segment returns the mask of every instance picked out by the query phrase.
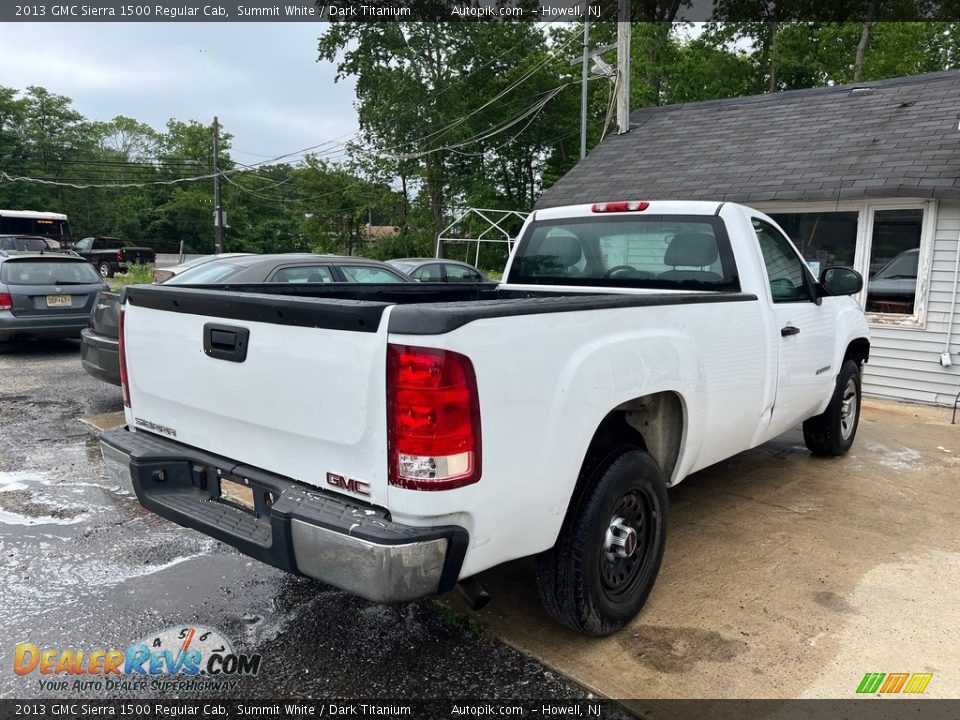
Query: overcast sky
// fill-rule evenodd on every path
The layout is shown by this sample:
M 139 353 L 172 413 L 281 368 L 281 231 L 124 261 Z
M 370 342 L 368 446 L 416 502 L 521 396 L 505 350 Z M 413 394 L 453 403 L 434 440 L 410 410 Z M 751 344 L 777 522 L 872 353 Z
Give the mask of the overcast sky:
M 81 23 L 5 24 L 0 27 L 0 85 L 22 89 L 35 84 L 72 99 L 74 108 L 90 120 L 108 120 L 118 115 L 129 116 L 161 130 L 169 118 L 210 123 L 216 114 L 224 128 L 234 135 L 232 158 L 248 164 L 318 144 L 357 130 L 352 78 L 334 83 L 335 71 L 333 63 L 317 62 L 317 38 L 328 25 L 317 23 L 177 23 Z

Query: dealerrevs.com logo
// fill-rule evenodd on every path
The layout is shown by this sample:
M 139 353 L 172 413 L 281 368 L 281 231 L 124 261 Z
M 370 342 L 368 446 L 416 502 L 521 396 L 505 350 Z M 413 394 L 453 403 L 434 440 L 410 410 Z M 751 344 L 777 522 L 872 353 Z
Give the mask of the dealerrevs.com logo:
M 128 646 L 125 650 L 96 648 L 80 649 L 41 648 L 36 644 L 28 642 L 16 644 L 14 655 L 14 672 L 21 676 L 37 676 L 40 691 L 177 691 L 230 691 L 237 687 L 240 677 L 254 677 L 259 671 L 262 657 L 258 654 L 238 654 L 230 641 L 217 630 L 195 625 L 184 627 L 172 627 L 150 634 Z

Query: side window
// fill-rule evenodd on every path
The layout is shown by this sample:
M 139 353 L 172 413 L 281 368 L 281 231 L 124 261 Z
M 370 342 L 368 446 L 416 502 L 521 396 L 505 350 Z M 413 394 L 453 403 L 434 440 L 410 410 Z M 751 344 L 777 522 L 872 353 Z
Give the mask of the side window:
M 450 282 L 480 282 L 481 278 L 478 273 L 468 268 L 457 265 L 446 265 L 447 280 Z
M 752 222 L 759 244 L 764 261 L 772 297 L 774 303 L 811 300 L 805 274 L 804 263 L 787 240 L 775 227 L 764 221 L 753 217 Z
M 402 278 L 388 270 L 374 266 L 340 266 L 341 270 L 349 282 L 366 283 L 392 283 L 403 282 Z
M 418 281 L 425 282 L 440 282 L 442 279 L 440 266 L 437 264 L 430 264 L 419 268 L 414 276 Z
M 87 251 L 87 250 L 91 249 L 92 239 L 88 238 L 85 238 L 76 243 L 75 248 L 79 250 Z
M 292 266 L 282 268 L 276 271 L 270 281 L 277 283 L 328 283 L 334 281 L 332 274 L 328 266 Z

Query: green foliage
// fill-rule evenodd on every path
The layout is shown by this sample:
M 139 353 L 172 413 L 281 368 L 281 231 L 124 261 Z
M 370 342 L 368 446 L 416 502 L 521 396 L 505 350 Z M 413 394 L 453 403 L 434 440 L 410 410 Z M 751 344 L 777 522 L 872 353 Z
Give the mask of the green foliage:
M 338 75 L 357 77 L 357 105 L 363 143 L 352 148 L 359 163 L 374 173 L 399 179 L 404 191 L 404 229 L 412 225 L 410 215 L 419 211 L 417 235 L 427 231 L 433 239 L 444 225 L 447 208 L 456 205 L 514 208 L 528 207 L 539 193 L 538 177 L 546 156 L 568 134 L 576 132 L 576 115 L 565 111 L 573 107 L 549 103 L 532 119 L 537 103 L 571 77 L 573 69 L 548 49 L 544 35 L 536 25 L 523 23 L 362 23 L 334 23 L 319 40 L 320 59 L 338 62 Z M 495 135 L 486 136 L 513 120 L 517 122 Z
M 153 280 L 154 265 L 138 263 L 128 268 L 127 272 L 118 274 L 106 280 L 112 291 L 116 291 L 128 285 L 141 284 L 151 284 Z

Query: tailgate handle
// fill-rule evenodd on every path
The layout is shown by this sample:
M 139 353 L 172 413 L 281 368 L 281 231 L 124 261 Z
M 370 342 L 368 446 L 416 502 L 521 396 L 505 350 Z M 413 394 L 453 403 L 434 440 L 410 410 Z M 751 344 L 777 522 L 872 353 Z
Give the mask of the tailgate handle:
M 234 362 L 244 362 L 246 358 L 249 336 L 249 329 L 233 326 L 211 323 L 205 323 L 203 330 L 203 350 L 209 357 Z

